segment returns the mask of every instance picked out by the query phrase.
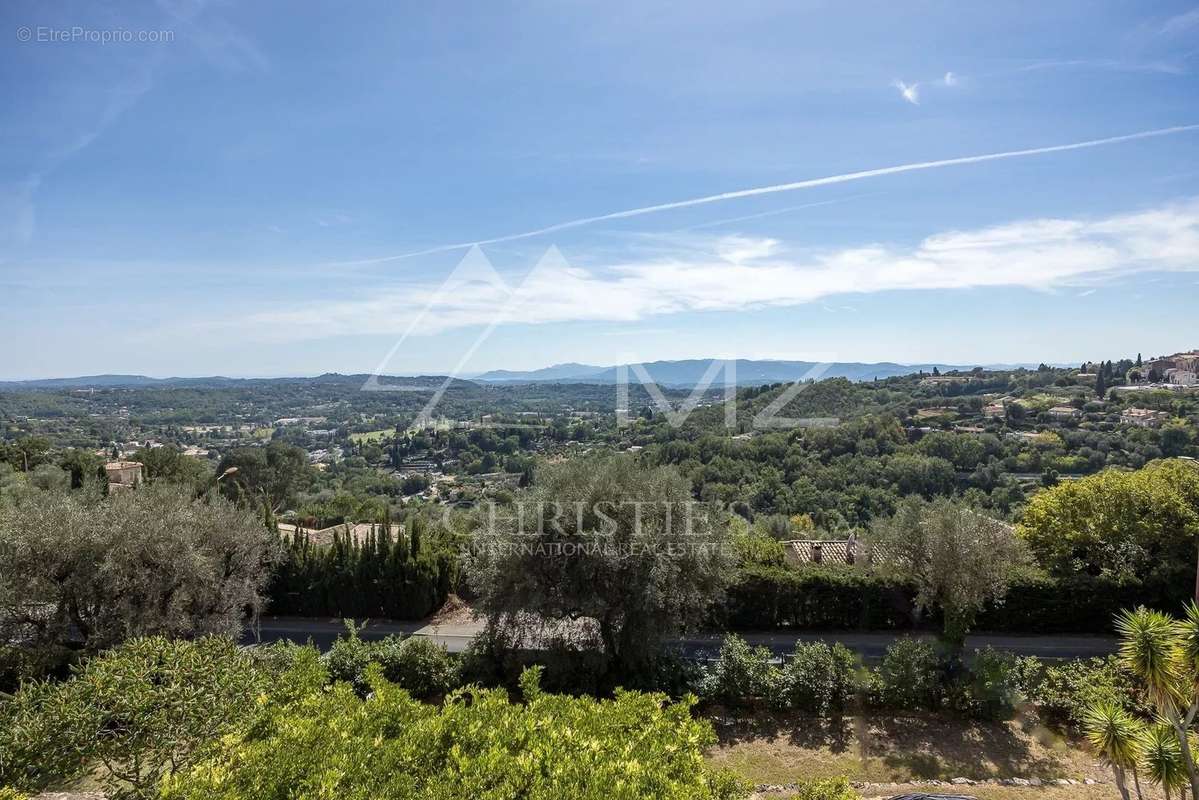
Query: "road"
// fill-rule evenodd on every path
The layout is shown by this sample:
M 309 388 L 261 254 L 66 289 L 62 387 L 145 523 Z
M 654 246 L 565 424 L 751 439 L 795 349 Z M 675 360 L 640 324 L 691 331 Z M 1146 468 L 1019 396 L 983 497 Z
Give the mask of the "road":
M 1073 635 L 1023 635 L 981 634 L 967 638 L 967 651 L 991 647 L 999 650 L 1049 659 L 1075 659 L 1107 655 L 1116 651 L 1119 642 L 1113 637 Z M 798 641 L 840 642 L 869 661 L 881 658 L 887 646 L 905 632 L 804 631 L 800 632 L 737 632 L 751 644 L 766 646 L 778 656 L 790 653 Z M 431 625 L 421 622 L 372 622 L 360 633 L 364 639 L 375 640 L 393 634 L 428 636 L 454 653 L 462 652 L 483 626 L 477 622 Z M 345 629 L 340 620 L 303 618 L 263 617 L 259 627 L 260 642 L 287 640 L 303 643 L 310 640 L 322 650 L 327 649 Z M 702 658 L 716 654 L 723 634 L 714 633 L 688 637 L 677 642 L 687 656 Z M 253 643 L 256 637 L 248 631 L 243 638 L 244 643 Z M 922 632 L 909 635 L 932 640 L 931 634 Z

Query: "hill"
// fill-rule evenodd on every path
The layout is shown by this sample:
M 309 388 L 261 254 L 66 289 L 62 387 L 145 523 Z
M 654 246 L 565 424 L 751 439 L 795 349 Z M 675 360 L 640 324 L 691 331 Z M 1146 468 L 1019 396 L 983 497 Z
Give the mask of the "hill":
M 969 371 L 977 365 L 921 364 L 839 362 L 828 364 L 806 361 L 764 360 L 737 359 L 734 363 L 735 383 L 739 385 L 756 385 L 803 380 L 840 377 L 855 381 L 868 381 L 923 372 Z M 562 364 L 542 369 L 524 372 L 503 370 L 484 373 L 474 377 L 476 381 L 495 383 L 525 382 L 530 383 L 617 383 L 620 366 L 600 367 L 581 364 Z M 648 362 L 642 365 L 653 380 L 661 385 L 681 387 L 693 386 L 702 380 L 713 362 L 710 358 Z M 715 376 L 714 386 L 724 385 L 727 380 L 726 373 L 722 371 Z M 636 372 L 630 369 L 629 376 L 633 382 L 639 380 Z M 988 368 L 1008 368 L 1012 365 L 992 365 Z

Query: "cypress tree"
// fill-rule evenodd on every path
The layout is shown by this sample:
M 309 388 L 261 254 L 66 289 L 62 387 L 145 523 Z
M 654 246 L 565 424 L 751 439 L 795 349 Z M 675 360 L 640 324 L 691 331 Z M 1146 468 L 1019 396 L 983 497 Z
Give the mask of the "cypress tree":
M 413 515 L 410 526 L 410 559 L 415 560 L 419 557 L 421 549 L 421 537 L 423 524 L 419 517 Z

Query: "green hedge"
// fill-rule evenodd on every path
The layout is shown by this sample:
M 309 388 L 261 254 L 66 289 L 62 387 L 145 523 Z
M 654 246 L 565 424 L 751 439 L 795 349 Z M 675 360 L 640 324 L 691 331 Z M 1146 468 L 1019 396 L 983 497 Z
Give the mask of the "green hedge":
M 728 591 L 723 612 L 726 622 L 731 628 L 744 630 L 782 628 L 815 629 L 887 629 L 912 627 L 912 589 L 900 582 L 879 578 L 858 570 L 823 567 L 796 570 L 779 567 L 754 566 L 743 569 Z
M 1079 575 L 1056 578 L 1025 579 L 1011 587 L 1003 603 L 986 610 L 977 621 L 976 630 L 1037 633 L 1113 633 L 1112 622 L 1119 611 L 1143 605 L 1176 614 L 1193 594 L 1195 573 L 1189 568 L 1161 572 L 1141 580 L 1118 580 L 1110 577 Z
M 919 621 L 913 615 L 914 586 L 851 568 L 823 567 L 789 568 L 756 566 L 742 569 L 716 614 L 718 621 L 735 630 L 803 629 L 812 630 L 883 630 L 939 627 L 939 619 L 930 615 Z M 1084 575 L 1061 577 L 1022 578 L 1011 587 L 1004 602 L 984 610 L 974 627 L 978 631 L 1034 633 L 1112 633 L 1112 621 L 1119 610 L 1144 605 L 1176 613 L 1192 594 L 1194 574 L 1189 567 L 1164 570 L 1143 580 L 1122 580 Z

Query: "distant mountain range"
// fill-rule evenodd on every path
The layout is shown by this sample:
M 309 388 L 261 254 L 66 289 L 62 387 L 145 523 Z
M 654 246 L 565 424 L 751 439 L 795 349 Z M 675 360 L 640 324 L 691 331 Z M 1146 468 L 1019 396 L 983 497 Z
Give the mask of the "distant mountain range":
M 825 365 L 819 362 L 739 359 L 734 362 L 735 384 L 748 386 L 802 380 L 840 377 L 855 381 L 867 381 L 922 372 L 968 371 L 978 366 L 991 370 L 1035 368 L 1037 364 L 1001 364 L 975 365 L 838 362 Z M 89 376 L 0 382 L 0 390 L 166 387 L 212 388 L 252 384 L 299 382 L 338 382 L 365 381 L 369 376 L 330 373 L 315 377 L 267 378 L 232 378 L 219 376 L 186 378 L 155 378 L 142 375 L 109 374 Z M 478 383 L 501 384 L 532 383 L 573 383 L 612 384 L 617 382 L 620 366 L 601 366 L 576 363 L 566 363 L 529 371 L 495 370 L 464 378 Z M 694 386 L 702 380 L 712 364 L 710 358 L 648 362 L 642 365 L 652 381 L 664 386 L 677 387 Z M 434 386 L 445 380 L 443 376 L 402 377 L 405 384 Z M 722 370 L 714 376 L 713 386 L 724 386 L 728 375 Z M 629 364 L 628 372 L 630 381 L 640 382 L 638 371 Z M 384 382 L 397 380 L 386 375 Z
M 922 372 L 968 371 L 978 366 L 990 369 L 1036 368 L 1036 364 L 983 365 L 919 364 L 840 362 L 828 364 L 806 361 L 758 360 L 739 359 L 734 362 L 735 382 L 739 385 L 753 385 L 839 377 L 855 381 L 867 381 Z M 501 370 L 487 372 L 471 377 L 476 381 L 494 383 L 616 383 L 620 366 L 608 367 L 571 363 L 524 372 Z M 694 386 L 702 380 L 712 364 L 710 359 L 681 360 L 648 362 L 642 365 L 652 380 L 664 386 Z M 725 385 L 727 375 L 722 371 L 715 375 L 714 385 Z M 639 381 L 636 370 L 629 368 L 629 381 Z

